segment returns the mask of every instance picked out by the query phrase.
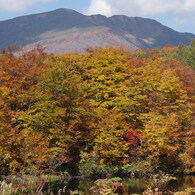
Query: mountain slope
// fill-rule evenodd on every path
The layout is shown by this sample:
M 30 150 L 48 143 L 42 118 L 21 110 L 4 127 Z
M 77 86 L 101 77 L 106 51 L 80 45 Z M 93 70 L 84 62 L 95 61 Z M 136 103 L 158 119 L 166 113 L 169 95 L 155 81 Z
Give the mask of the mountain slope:
M 11 45 L 27 45 L 26 48 L 32 48 L 38 45 L 42 45 L 49 52 L 59 53 L 66 52 L 83 52 L 86 48 L 108 46 L 123 46 L 128 49 L 134 50 L 138 48 L 150 48 L 163 47 L 168 44 L 177 45 L 182 41 L 186 46 L 190 43 L 192 39 L 195 39 L 195 35 L 188 33 L 179 33 L 161 24 L 154 20 L 137 17 L 129 17 L 122 15 L 116 15 L 108 18 L 101 15 L 86 16 L 75 11 L 67 9 L 60 9 L 49 12 L 43 13 L 20 17 L 5 21 L 0 22 L 0 47 L 2 48 Z

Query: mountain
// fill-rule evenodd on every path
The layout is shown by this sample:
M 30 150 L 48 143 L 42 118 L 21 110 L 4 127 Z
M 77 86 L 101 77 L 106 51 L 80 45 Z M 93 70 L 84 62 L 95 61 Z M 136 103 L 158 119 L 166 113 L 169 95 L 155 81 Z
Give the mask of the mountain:
M 102 15 L 97 15 L 87 16 L 70 9 L 59 9 L 49 12 L 20 17 L 0 22 L 0 48 L 4 48 L 10 45 L 25 45 L 25 49 L 30 49 L 39 45 L 46 47 L 46 51 L 57 53 L 55 54 L 66 52 L 83 52 L 88 48 L 107 46 L 111 46 L 115 47 L 122 46 L 127 49 L 134 50 L 138 48 L 161 48 L 168 44 L 175 46 L 182 42 L 186 45 L 190 44 L 191 40 L 195 39 L 195 35 L 188 33 L 180 33 L 169 28 L 161 24 L 155 20 L 137 17 L 128 17 L 124 15 L 115 15 L 111 17 L 106 17 Z

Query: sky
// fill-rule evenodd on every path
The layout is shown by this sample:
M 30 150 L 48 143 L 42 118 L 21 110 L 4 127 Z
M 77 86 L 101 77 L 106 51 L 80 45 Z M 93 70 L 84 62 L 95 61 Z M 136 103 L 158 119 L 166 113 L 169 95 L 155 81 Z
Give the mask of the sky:
M 60 8 L 66 8 L 75 10 L 86 15 L 100 14 L 104 15 L 108 17 L 114 15 L 126 15 L 132 17 L 136 16 L 141 17 L 154 19 L 166 26 L 171 28 L 180 32 L 190 32 L 195 34 L 195 0 L 0 0 L 0 21 L 9 19 L 20 16 L 27 15 L 49 11 L 54 10 Z

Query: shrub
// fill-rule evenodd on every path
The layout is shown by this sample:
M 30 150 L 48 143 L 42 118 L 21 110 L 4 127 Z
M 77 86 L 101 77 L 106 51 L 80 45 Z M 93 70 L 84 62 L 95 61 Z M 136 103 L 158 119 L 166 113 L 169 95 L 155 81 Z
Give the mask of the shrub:
M 149 161 L 141 161 L 137 162 L 131 162 L 133 163 L 123 165 L 121 168 L 122 173 L 125 175 L 133 177 L 136 176 L 141 176 L 146 175 L 153 172 L 153 169 Z
M 90 192 L 91 190 L 92 194 L 97 195 L 114 195 L 118 194 L 114 192 L 116 192 L 118 188 L 123 187 L 123 184 L 121 182 L 121 178 L 115 177 L 116 178 L 106 179 L 99 179 L 94 182 L 94 186 L 90 188 Z

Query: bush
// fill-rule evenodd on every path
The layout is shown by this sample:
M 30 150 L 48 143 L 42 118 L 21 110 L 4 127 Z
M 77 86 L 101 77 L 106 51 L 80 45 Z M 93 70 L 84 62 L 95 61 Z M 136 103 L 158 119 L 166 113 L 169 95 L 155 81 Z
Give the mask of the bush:
M 136 177 L 150 174 L 154 172 L 153 168 L 150 162 L 151 161 L 145 161 L 133 162 L 129 164 L 121 165 L 108 165 L 101 163 L 101 162 L 97 156 L 93 153 L 90 153 L 92 154 L 82 152 L 80 156 L 81 156 L 81 159 L 79 165 L 79 174 L 86 177 L 91 177 L 100 178 L 105 177 L 109 178 L 117 176 L 128 176 L 132 177 L 136 176 Z
M 154 190 L 163 191 L 165 190 L 165 188 L 171 179 L 172 180 L 176 180 L 176 178 L 171 176 L 172 175 L 166 174 L 163 172 L 159 172 L 159 173 L 152 175 L 150 181 L 149 185 L 151 190 L 156 191 Z
M 121 178 L 115 177 L 116 178 L 106 179 L 99 179 L 94 182 L 94 186 L 90 188 L 90 191 L 93 193 L 91 194 L 98 195 L 117 195 L 117 193 L 115 193 L 118 188 L 123 187 L 123 184 L 121 182 Z
M 108 165 L 101 163 L 98 157 L 94 154 L 90 154 L 82 152 L 80 156 L 81 156 L 81 159 L 79 165 L 79 174 L 86 177 L 90 177 L 99 178 L 106 177 L 110 178 L 119 174 L 120 170 L 120 167 L 118 166 Z
M 16 189 L 15 190 L 12 184 L 12 183 L 9 184 L 4 181 L 1 181 L 0 184 L 0 194 L 3 195 L 12 195 L 10 194 L 15 193 L 13 192 L 17 190 Z
M 90 154 L 82 152 L 81 153 L 80 155 L 81 159 L 79 163 L 79 174 L 86 177 L 90 177 L 93 176 L 98 177 L 102 175 L 104 175 L 105 169 L 106 169 L 106 165 L 104 164 L 99 164 L 99 161 L 96 155 L 94 154 Z
M 121 167 L 122 174 L 128 176 L 134 177 L 135 176 L 141 176 L 145 175 L 150 174 L 154 171 L 152 167 L 150 162 L 148 161 L 141 161 L 137 162 L 133 162 L 129 164 L 126 164 Z

